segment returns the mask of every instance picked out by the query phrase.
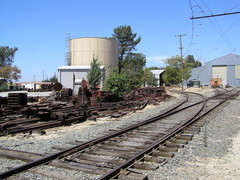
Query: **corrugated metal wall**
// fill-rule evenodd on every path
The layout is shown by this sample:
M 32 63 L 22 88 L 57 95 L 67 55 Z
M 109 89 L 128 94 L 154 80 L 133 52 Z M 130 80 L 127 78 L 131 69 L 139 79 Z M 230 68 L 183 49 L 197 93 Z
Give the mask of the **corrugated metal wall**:
M 228 54 L 228 55 L 221 57 L 205 63 L 205 65 L 201 67 L 192 69 L 192 74 L 191 72 L 192 77 L 188 79 L 188 81 L 193 80 L 195 79 L 200 81 L 201 85 L 209 85 L 210 87 L 210 79 L 215 76 L 221 77 L 225 80 L 224 85 L 228 84 L 232 86 L 240 86 L 240 78 L 238 78 L 240 75 L 240 67 L 239 69 L 240 63 L 240 56 L 235 54 Z M 220 68 L 223 67 L 225 68 Z
M 69 88 L 73 89 L 73 77 L 75 73 L 75 79 L 80 79 L 84 78 L 86 81 L 87 77 L 87 71 L 89 70 L 76 70 L 66 69 L 62 69 L 60 70 L 59 71 L 59 76 L 57 77 L 61 77 L 59 79 L 60 83 L 65 87 L 63 88 Z

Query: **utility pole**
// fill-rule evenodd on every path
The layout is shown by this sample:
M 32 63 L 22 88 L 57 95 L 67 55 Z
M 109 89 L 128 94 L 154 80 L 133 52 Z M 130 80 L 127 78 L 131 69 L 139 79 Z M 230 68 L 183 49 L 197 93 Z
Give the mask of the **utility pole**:
M 182 43 L 182 36 L 186 36 L 186 34 L 182 34 L 184 35 L 175 35 L 175 36 L 180 38 L 180 48 L 179 46 L 180 51 L 181 63 L 182 68 L 181 66 L 182 70 L 182 92 L 183 90 L 183 82 L 184 78 L 183 69 L 184 69 L 183 65 L 183 61 L 182 48 L 183 50 Z

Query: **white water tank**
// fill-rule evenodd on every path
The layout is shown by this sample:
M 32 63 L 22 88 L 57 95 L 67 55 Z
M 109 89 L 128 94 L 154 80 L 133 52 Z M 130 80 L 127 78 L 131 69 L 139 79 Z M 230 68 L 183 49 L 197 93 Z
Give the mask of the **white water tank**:
M 112 38 L 103 38 L 90 37 L 86 38 L 78 38 L 70 39 L 70 46 L 71 62 L 71 66 L 89 66 L 94 57 L 98 58 L 98 62 L 100 62 L 104 67 L 106 71 L 106 75 L 107 75 L 111 72 L 113 68 L 117 66 L 118 60 L 118 56 L 117 43 L 116 39 Z

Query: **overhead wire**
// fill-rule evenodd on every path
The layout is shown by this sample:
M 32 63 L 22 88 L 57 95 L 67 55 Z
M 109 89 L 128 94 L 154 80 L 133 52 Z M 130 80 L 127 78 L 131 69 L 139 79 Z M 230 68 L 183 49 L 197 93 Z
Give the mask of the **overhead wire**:
M 215 23 L 209 18 L 208 19 L 210 22 L 218 32 L 224 40 L 226 43 L 230 48 L 230 49 L 235 50 L 236 50 L 233 46 L 229 39 L 228 38 L 225 34 L 218 22 L 214 16 L 215 22 L 217 24 L 213 24 Z M 199 4 L 196 0 L 194 0 L 194 1 L 196 5 L 201 11 L 203 14 L 207 15 L 206 13 Z M 201 0 L 204 5 L 208 10 L 211 14 L 213 14 L 209 7 L 206 4 L 203 0 Z
M 184 54 L 183 56 L 187 56 L 186 55 L 190 50 L 192 48 L 194 35 L 194 21 L 192 21 L 192 27 L 191 34 L 191 38 L 190 43 L 188 48 Z M 189 5 L 191 10 L 191 14 L 193 18 L 193 7 L 191 1 L 192 0 L 189 0 Z
M 232 11 L 234 8 L 235 10 L 235 8 L 240 6 L 240 3 L 234 6 L 234 7 L 227 11 L 228 12 Z
M 232 44 L 230 40 L 229 40 L 227 36 L 220 25 L 215 17 L 214 18 L 214 19 L 218 28 L 218 29 L 216 28 L 218 31 L 219 28 L 220 34 L 222 37 L 232 50 L 236 50 L 235 49 Z M 214 14 L 207 5 L 204 1 L 205 0 L 201 0 L 202 2 L 211 14 Z M 210 21 L 212 20 L 208 18 Z

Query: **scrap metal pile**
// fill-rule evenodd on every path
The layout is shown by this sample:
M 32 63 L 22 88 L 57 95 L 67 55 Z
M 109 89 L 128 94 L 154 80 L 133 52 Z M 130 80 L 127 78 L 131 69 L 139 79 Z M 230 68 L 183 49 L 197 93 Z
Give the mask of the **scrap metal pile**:
M 158 87 L 154 88 L 141 88 L 121 98 L 120 98 L 109 92 L 100 91 L 90 92 L 81 92 L 77 95 L 73 95 L 71 89 L 62 89 L 55 98 L 58 101 L 54 101 L 47 99 L 43 102 L 36 102 L 32 103 L 33 98 L 27 97 L 27 93 L 9 93 L 8 98 L 0 97 L 0 135 L 13 134 L 21 132 L 31 132 L 37 130 L 43 130 L 49 128 L 66 125 L 70 125 L 73 123 L 81 122 L 87 119 L 91 119 L 95 120 L 100 117 L 105 118 L 116 118 L 126 114 L 129 112 L 133 112 L 137 110 L 142 109 L 148 104 L 157 104 L 169 97 L 166 93 L 164 87 Z

